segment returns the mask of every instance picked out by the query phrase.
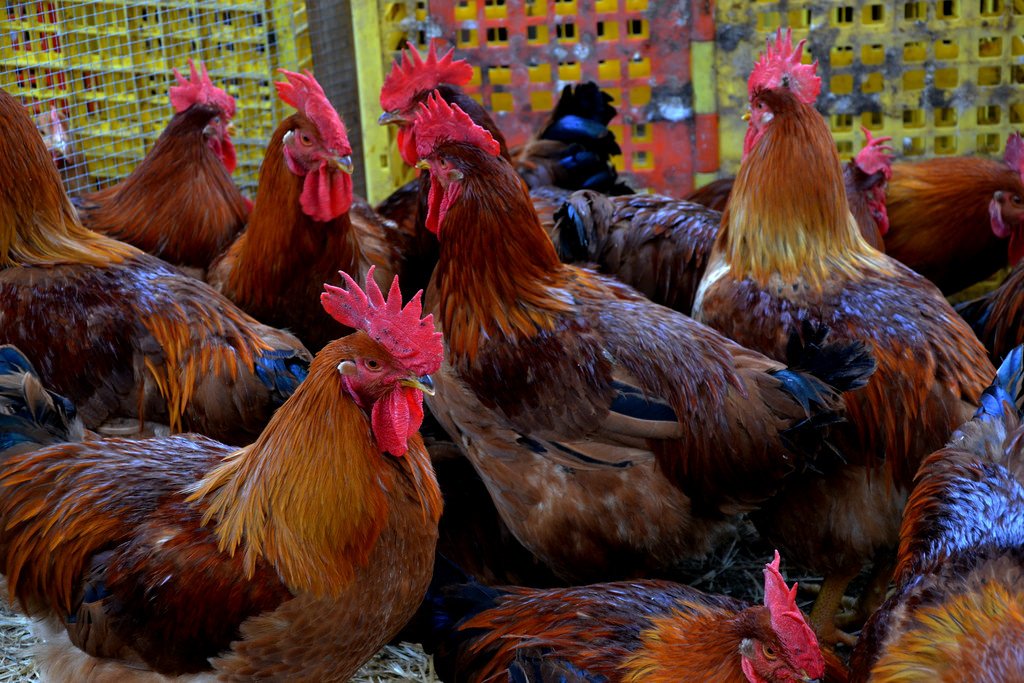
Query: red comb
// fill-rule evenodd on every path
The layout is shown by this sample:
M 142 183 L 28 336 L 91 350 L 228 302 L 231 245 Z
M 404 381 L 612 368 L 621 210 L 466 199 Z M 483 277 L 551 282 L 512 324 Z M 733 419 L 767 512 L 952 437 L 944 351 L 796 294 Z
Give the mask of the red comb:
M 463 142 L 471 144 L 494 156 L 499 156 L 500 146 L 487 130 L 474 123 L 468 115 L 456 105 L 449 106 L 435 90 L 428 98 L 426 102 L 420 104 L 413 126 L 415 132 L 417 153 L 422 158 L 428 156 L 443 142 Z
M 420 319 L 422 291 L 417 293 L 403 309 L 397 275 L 393 281 L 386 300 L 373 278 L 374 266 L 367 273 L 365 293 L 349 275 L 340 271 L 346 285 L 345 289 L 325 284 L 325 291 L 321 296 L 321 302 L 326 311 L 340 323 L 349 327 L 362 330 L 383 346 L 413 373 L 420 376 L 437 371 L 443 359 L 442 335 L 435 331 L 432 314 Z
M 352 152 L 345 128 L 337 112 L 327 98 L 321 86 L 307 69 L 303 75 L 283 69 L 277 70 L 286 77 L 287 81 L 274 83 L 280 99 L 306 116 L 316 127 L 327 148 L 339 154 L 346 155 Z
M 1019 132 L 1014 132 L 1009 136 L 1004 155 L 1004 160 L 1012 169 L 1020 174 L 1024 180 L 1024 141 Z
M 855 158 L 856 165 L 865 173 L 870 176 L 879 171 L 883 172 L 885 179 L 890 180 L 892 175 L 890 154 L 894 152 L 893 146 L 883 144 L 889 142 L 893 139 L 889 136 L 874 138 L 866 127 L 861 127 L 866 139 L 864 146 Z
M 381 107 L 386 111 L 402 110 L 407 109 L 418 94 L 433 90 L 442 83 L 448 83 L 459 86 L 466 84 L 473 76 L 472 68 L 465 60 L 453 60 L 454 48 L 449 49 L 440 59 L 436 51 L 436 43 L 431 43 L 425 61 L 410 41 L 400 59 L 394 63 L 392 68 L 385 80 L 381 91 L 380 100 Z
M 748 81 L 748 91 L 751 95 L 755 90 L 785 87 L 794 92 L 800 100 L 807 104 L 813 104 L 821 90 L 821 80 L 816 74 L 817 61 L 809 65 L 801 63 L 802 52 L 806 39 L 802 40 L 794 47 L 792 43 L 792 30 L 787 28 L 784 38 L 781 27 L 777 32 L 774 44 L 768 39 L 766 50 L 754 66 Z
M 797 589 L 796 583 L 791 590 L 779 571 L 780 557 L 776 549 L 773 561 L 764 567 L 765 585 L 764 605 L 769 609 L 770 621 L 773 629 L 795 662 L 812 678 L 820 678 L 824 672 L 824 662 L 814 633 L 807 624 L 795 600 Z
M 181 112 L 198 103 L 205 104 L 212 104 L 218 107 L 228 119 L 232 118 L 235 113 L 235 100 L 223 90 L 213 85 L 205 66 L 201 61 L 198 70 L 192 59 L 189 59 L 190 79 L 186 79 L 175 67 L 173 72 L 178 84 L 169 88 L 169 97 L 176 112 Z

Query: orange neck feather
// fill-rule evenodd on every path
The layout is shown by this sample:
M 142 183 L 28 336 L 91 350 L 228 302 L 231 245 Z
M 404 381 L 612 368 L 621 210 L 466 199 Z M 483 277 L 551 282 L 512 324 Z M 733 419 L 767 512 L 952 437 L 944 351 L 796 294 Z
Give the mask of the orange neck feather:
M 288 169 L 284 156 L 283 139 L 286 133 L 296 127 L 301 114 L 293 114 L 282 122 L 275 131 L 267 148 L 261 169 L 256 199 L 245 233 L 240 236 L 232 250 L 236 252 L 237 259 L 229 275 L 227 288 L 233 299 L 249 307 L 263 308 L 275 304 L 275 297 L 296 281 L 307 282 L 314 279 L 309 271 L 316 264 L 325 264 L 316 285 L 317 290 L 324 281 L 335 280 L 339 269 L 352 274 L 367 272 L 368 261 L 359 244 L 348 213 L 326 223 L 316 221 L 304 213 L 300 204 L 303 180 Z
M 674 609 L 667 616 L 651 619 L 652 626 L 641 634 L 642 646 L 620 666 L 624 683 L 663 683 L 700 680 L 710 683 L 730 683 L 747 680 L 741 668 L 740 646 L 742 639 L 735 626 L 744 613 L 737 615 L 700 604 L 692 604 L 692 613 Z M 686 656 L 680 656 L 680 652 L 686 652 Z
M 276 567 L 286 585 L 294 592 L 307 592 L 319 596 L 337 596 L 350 585 L 358 569 L 366 565 L 388 518 L 389 498 L 397 479 L 389 470 L 408 470 L 426 517 L 436 523 L 441 507 L 440 494 L 429 463 L 429 458 L 418 435 L 411 439 L 408 454 L 398 462 L 380 452 L 371 432 L 370 420 L 345 392 L 336 366 L 346 357 L 345 339 L 329 344 L 314 360 L 307 378 L 276 413 L 255 443 L 229 456 L 197 485 L 189 500 L 204 500 L 207 506 L 202 522 L 214 520 L 220 548 L 231 554 L 241 546 L 246 570 L 250 576 L 260 555 Z M 308 422 L 315 417 L 315 428 Z
M 531 335 L 554 328 L 554 315 L 569 310 L 568 293 L 562 291 L 569 274 L 559 260 L 551 240 L 541 227 L 524 185 L 507 162 L 471 148 L 462 147 L 466 153 L 475 154 L 473 169 L 462 181 L 462 193 L 449 209 L 440 230 L 440 257 L 435 274 L 439 289 L 440 317 L 449 351 L 455 355 L 473 357 L 482 339 L 497 335 Z
M 716 242 L 715 251 L 723 255 L 735 279 L 751 278 L 764 288 L 774 275 L 786 283 L 802 280 L 812 287 L 819 287 L 838 271 L 855 276 L 864 263 L 884 268 L 884 260 L 863 238 L 848 208 L 842 170 L 835 144 L 821 116 L 812 108 L 792 98 L 779 106 L 762 137 L 741 164 Z

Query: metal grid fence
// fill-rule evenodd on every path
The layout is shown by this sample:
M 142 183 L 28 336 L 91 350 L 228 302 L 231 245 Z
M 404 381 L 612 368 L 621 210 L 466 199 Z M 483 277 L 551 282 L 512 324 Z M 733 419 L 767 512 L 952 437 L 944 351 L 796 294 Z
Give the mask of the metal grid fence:
M 258 169 L 267 141 L 284 110 L 271 85 L 276 67 L 295 69 L 311 66 L 305 7 L 303 0 L 121 0 L 97 2 L 90 0 L 6 0 L 0 11 L 0 85 L 31 109 L 71 192 L 85 192 L 116 181 L 130 173 L 161 133 L 174 112 L 167 95 L 175 67 L 187 74 L 189 58 L 204 61 L 214 83 L 236 97 L 235 136 L 238 164 L 235 179 L 243 189 L 254 191 Z

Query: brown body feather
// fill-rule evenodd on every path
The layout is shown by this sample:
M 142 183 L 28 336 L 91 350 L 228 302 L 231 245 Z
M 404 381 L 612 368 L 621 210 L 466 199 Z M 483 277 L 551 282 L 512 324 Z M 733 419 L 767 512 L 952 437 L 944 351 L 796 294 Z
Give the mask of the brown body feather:
M 1024 342 L 1024 263 L 1018 263 L 1010 272 L 1004 281 L 995 289 L 977 299 L 957 305 L 957 311 L 969 323 L 980 340 L 989 352 L 991 360 L 995 363 L 1003 358 L 1016 346 Z
M 1006 681 L 1024 678 L 1024 447 L 1020 412 L 1021 352 L 1017 349 L 1002 367 L 996 385 L 987 391 L 977 415 L 952 435 L 948 445 L 929 456 L 919 469 L 916 485 L 904 512 L 896 576 L 897 590 L 866 625 L 852 660 L 854 680 L 893 681 Z
M 0 209 L 0 343 L 17 344 L 39 368 L 43 381 L 78 404 L 87 427 L 95 429 L 117 419 L 151 420 L 235 442 L 245 442 L 258 434 L 282 398 L 258 376 L 256 366 L 267 353 L 290 355 L 305 365 L 308 354 L 295 337 L 257 323 L 203 283 L 187 277 L 171 266 L 130 246 L 83 228 L 78 222 L 44 146 L 20 105 L 5 93 L 0 93 L 0 116 L 11 139 L 23 140 L 15 154 L 6 149 L 0 155 L 0 173 L 9 179 Z
M 363 281 L 370 266 L 378 266 L 375 277 L 382 286 L 388 286 L 395 271 L 390 249 L 385 242 L 385 227 L 369 208 L 354 204 L 350 211 L 329 222 L 319 222 L 304 213 L 299 201 L 304 180 L 287 169 L 283 149 L 283 138 L 305 115 L 297 113 L 285 119 L 275 130 L 264 157 L 256 199 L 247 229 L 211 267 L 209 277 L 210 283 L 249 313 L 268 324 L 290 329 L 314 352 L 347 332 L 343 326 L 324 314 L 318 297 L 325 283 L 340 285 L 339 270 L 343 270 L 358 281 Z
M 885 238 L 886 252 L 934 282 L 945 294 L 951 294 L 986 278 L 1007 265 L 1008 242 L 993 235 L 989 214 L 989 204 L 995 192 L 1000 190 L 1019 195 L 1024 194 L 1021 176 L 1001 161 L 966 157 L 940 158 L 914 163 L 895 163 L 886 198 L 891 227 Z
M 243 228 L 248 214 L 248 205 L 219 158 L 209 147 L 203 130 L 209 121 L 220 113 L 214 106 L 195 105 L 175 115 L 144 159 L 126 180 L 83 198 L 78 208 L 80 218 L 86 227 L 124 241 L 174 264 L 206 270 L 217 255 L 223 252 Z
M 503 517 L 520 540 L 564 576 L 593 579 L 634 575 L 642 571 L 668 571 L 679 558 L 706 550 L 730 513 L 757 505 L 803 462 L 783 446 L 779 432 L 808 416 L 773 374 L 784 367 L 736 345 L 693 320 L 650 302 L 625 286 L 590 271 L 561 264 L 530 203 L 524 187 L 507 163 L 463 145 L 443 153 L 465 178 L 441 228 L 441 256 L 428 299 L 445 334 L 446 363 L 434 378 L 439 390 L 429 403 L 433 412 L 481 473 Z M 660 417 L 645 418 L 611 410 L 626 385 L 656 405 Z M 824 411 L 839 409 L 840 399 L 830 394 Z
M 346 680 L 410 618 L 429 582 L 441 500 L 422 440 L 414 434 L 403 458 L 382 455 L 373 439 L 368 416 L 348 396 L 336 367 L 341 361 L 380 347 L 364 335 L 336 341 L 315 358 L 308 378 L 277 413 L 256 443 L 239 451 L 194 434 L 139 441 L 99 440 L 52 446 L 29 453 L 9 455 L 0 467 L 0 562 L 12 593 L 30 613 L 64 622 L 72 642 L 94 658 L 118 658 L 129 681 L 139 663 L 168 675 L 207 670 L 211 663 L 225 681 L 268 677 L 310 680 Z M 41 666 L 59 666 L 60 652 Z M 68 680 L 82 680 L 84 668 Z
M 775 116 L 741 168 L 695 308 L 695 316 L 734 339 L 777 359 L 783 356 L 792 321 L 807 320 L 828 325 L 836 340 L 860 340 L 870 347 L 879 367 L 867 387 L 847 394 L 849 424 L 837 436 L 846 464 L 797 478 L 761 513 L 760 526 L 798 562 L 826 573 L 851 573 L 881 549 L 895 546 L 900 511 L 921 457 L 937 447 L 969 415 L 993 371 L 979 343 L 930 282 L 870 247 L 861 237 L 847 207 L 839 159 L 827 128 L 817 113 L 785 92 L 771 91 L 764 96 Z

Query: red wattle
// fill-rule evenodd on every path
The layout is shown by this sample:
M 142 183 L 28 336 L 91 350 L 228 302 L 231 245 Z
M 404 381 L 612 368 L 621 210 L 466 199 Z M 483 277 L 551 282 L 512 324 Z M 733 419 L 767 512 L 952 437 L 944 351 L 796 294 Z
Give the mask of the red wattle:
M 326 222 L 334 219 L 348 211 L 352 202 L 352 182 L 350 174 L 329 169 L 325 161 L 320 166 L 306 175 L 300 200 L 300 204 L 304 213 L 317 221 Z
M 401 157 L 406 164 L 413 167 L 419 160 L 416 148 L 416 139 L 414 131 L 411 127 L 403 127 L 399 129 L 397 136 L 397 142 Z
M 423 419 L 422 396 L 421 392 L 410 387 L 397 387 L 374 403 L 371 415 L 372 429 L 380 450 L 396 456 L 402 456 L 408 451 L 408 438 L 419 429 Z

